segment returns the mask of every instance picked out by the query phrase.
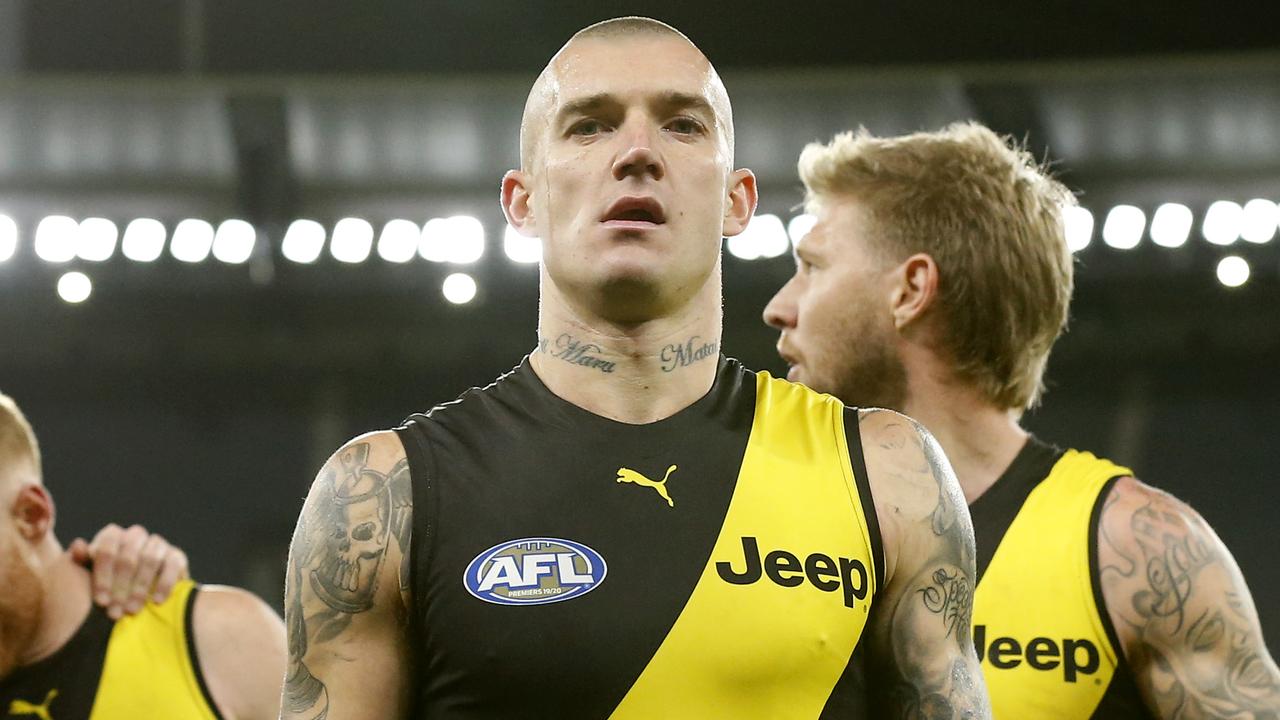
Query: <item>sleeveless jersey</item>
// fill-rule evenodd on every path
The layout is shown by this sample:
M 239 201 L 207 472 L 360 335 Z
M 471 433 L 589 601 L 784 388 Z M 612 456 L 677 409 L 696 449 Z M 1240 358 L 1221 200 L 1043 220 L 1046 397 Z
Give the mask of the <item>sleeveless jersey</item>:
M 882 578 L 882 551 L 859 442 L 856 411 L 805 387 L 751 372 L 722 356 L 709 394 L 669 418 L 643 426 L 620 423 L 587 412 L 549 392 L 526 361 L 493 384 L 409 420 L 401 429 L 414 489 L 411 631 L 415 646 L 414 718 L 814 718 L 866 716 L 862 633 Z
M 150 603 L 139 613 L 113 622 L 100 608 L 94 607 L 80 629 L 62 648 L 44 660 L 21 668 L 0 683 L 0 719 L 27 718 L 34 720 L 132 720 L 138 718 L 164 718 L 168 720 L 214 720 L 220 717 L 204 685 L 191 638 L 191 613 L 198 590 L 194 583 L 188 580 L 180 582 L 163 604 Z
M 978 548 L 978 582 L 973 601 L 974 639 L 996 720 L 1020 720 L 1024 718 L 1074 720 L 1149 717 L 1134 679 L 1119 650 L 1119 643 L 1104 604 L 1099 581 L 1096 538 L 1101 507 L 1115 480 L 1132 472 L 1084 451 L 1062 451 L 1031 438 L 1003 476 L 970 507 Z

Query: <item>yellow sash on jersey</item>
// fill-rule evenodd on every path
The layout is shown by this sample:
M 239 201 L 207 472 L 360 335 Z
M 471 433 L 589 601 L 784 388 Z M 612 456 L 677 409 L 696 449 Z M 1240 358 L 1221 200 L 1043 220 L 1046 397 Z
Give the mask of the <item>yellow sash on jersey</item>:
M 135 720 L 139 718 L 163 718 L 167 720 L 215 720 L 218 716 L 207 704 L 188 650 L 186 615 L 188 599 L 196 586 L 191 580 L 179 582 L 166 602 L 158 605 L 150 602 L 138 615 L 124 617 L 116 622 L 110 638 L 100 682 L 90 720 Z
M 1109 479 L 1132 474 L 1129 470 L 1085 452 L 1067 451 L 1047 476 L 1030 494 L 1001 541 L 974 595 L 974 633 L 996 720 L 1083 720 L 1089 718 L 1103 697 L 1117 666 L 1117 651 L 1108 638 L 1094 596 L 1090 563 L 1091 517 L 1100 493 Z
M 836 399 L 762 373 L 757 374 L 757 399 L 753 425 L 734 493 L 709 561 L 690 598 L 657 652 L 611 716 L 614 720 L 668 718 L 813 719 L 819 716 L 860 638 L 876 588 L 871 538 L 850 463 L 844 424 L 844 407 Z M 817 552 L 834 562 L 815 561 L 827 574 L 816 575 L 821 587 L 813 585 L 795 564 L 781 574 L 785 587 L 764 576 L 752 583 L 732 584 L 722 578 L 716 564 L 728 562 L 732 568 L 744 568 L 744 537 L 753 539 L 761 557 L 780 550 L 802 565 Z M 860 597 L 844 593 L 851 583 L 835 589 L 840 557 L 863 574 L 850 573 Z

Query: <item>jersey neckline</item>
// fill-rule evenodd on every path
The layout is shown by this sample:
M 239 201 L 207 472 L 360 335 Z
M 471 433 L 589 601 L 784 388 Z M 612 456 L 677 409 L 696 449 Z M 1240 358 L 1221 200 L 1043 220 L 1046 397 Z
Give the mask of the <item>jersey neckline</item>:
M 703 421 L 713 416 L 722 405 L 721 401 L 728 398 L 737 384 L 736 379 L 744 370 L 739 362 L 722 354 L 718 355 L 716 373 L 712 384 L 706 393 L 687 406 L 664 418 L 648 423 L 635 424 L 615 420 L 595 413 L 569 401 L 550 390 L 531 365 L 531 354 L 525 356 L 507 379 L 524 386 L 540 400 L 550 404 L 575 423 L 585 423 L 589 426 L 615 432 L 665 429 L 691 422 Z

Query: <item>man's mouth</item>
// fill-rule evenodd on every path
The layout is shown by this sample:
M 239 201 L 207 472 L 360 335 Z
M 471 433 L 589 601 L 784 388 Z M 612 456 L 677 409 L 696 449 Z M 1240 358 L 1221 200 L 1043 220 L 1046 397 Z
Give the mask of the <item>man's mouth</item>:
M 665 223 L 666 219 L 665 212 L 661 204 L 655 198 L 640 196 L 627 196 L 619 199 L 612 204 L 602 217 L 601 222 L 611 227 L 632 228 L 651 228 Z

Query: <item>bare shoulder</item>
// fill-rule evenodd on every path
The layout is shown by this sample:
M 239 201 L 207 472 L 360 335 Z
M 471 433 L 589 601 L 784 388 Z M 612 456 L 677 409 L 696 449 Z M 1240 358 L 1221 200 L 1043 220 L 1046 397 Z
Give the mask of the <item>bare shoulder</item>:
M 211 695 L 225 717 L 232 718 L 266 718 L 274 716 L 283 681 L 286 657 L 284 623 L 275 611 L 253 593 L 234 587 L 210 585 L 201 587 L 194 600 L 191 630 L 201 671 Z
M 407 463 L 404 447 L 398 435 L 393 430 L 383 430 L 363 434 L 344 443 L 328 460 L 317 478 L 317 482 L 333 474 L 341 474 L 362 471 L 370 471 L 388 475 Z
M 408 659 L 405 632 L 411 600 L 410 584 L 412 517 L 412 491 L 406 450 L 393 430 L 360 435 L 340 447 L 320 469 L 302 508 L 291 546 L 285 608 L 289 661 L 281 714 L 283 718 L 396 717 L 406 708 Z
M 1181 574 L 1191 574 L 1213 562 L 1222 543 L 1205 520 L 1189 505 L 1168 493 L 1152 487 L 1132 477 L 1122 477 L 1115 482 L 1100 511 L 1098 535 L 1098 559 L 1104 594 L 1108 598 L 1129 588 L 1140 589 L 1149 584 L 1148 565 L 1173 563 L 1165 569 Z M 1121 602 L 1118 608 L 1127 611 L 1132 609 L 1132 602 Z M 1172 604 L 1168 609 L 1176 615 L 1176 609 Z M 1126 628 L 1117 627 L 1123 636 Z M 1177 579 L 1171 576 L 1168 581 L 1176 583 Z
M 860 434 L 885 548 L 886 584 L 869 620 L 872 644 L 871 665 L 879 675 L 874 703 L 879 717 L 990 718 L 986 693 L 971 637 L 972 590 L 975 585 L 973 529 L 955 474 L 935 439 L 920 424 L 901 414 L 875 409 L 860 414 Z
M 859 410 L 859 426 L 868 477 L 885 545 L 886 575 L 891 577 L 899 545 L 919 528 L 927 527 L 940 537 L 952 529 L 972 537 L 972 530 L 962 492 L 952 469 L 936 439 L 920 424 L 907 416 L 887 409 Z
M 1268 652 L 1250 591 L 1231 553 L 1208 524 L 1189 504 L 1127 476 L 1117 481 L 1102 508 L 1097 537 L 1100 582 L 1109 617 L 1150 710 L 1163 717 L 1280 717 L 1280 671 Z

